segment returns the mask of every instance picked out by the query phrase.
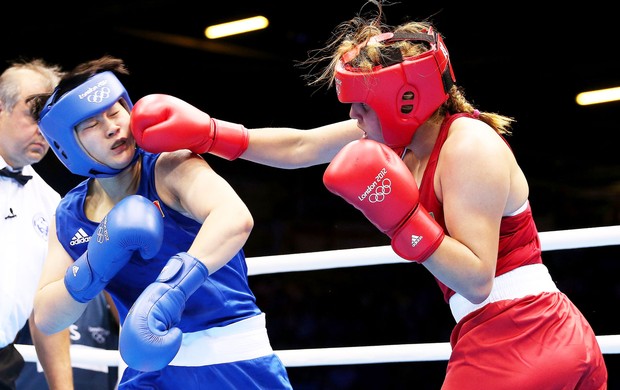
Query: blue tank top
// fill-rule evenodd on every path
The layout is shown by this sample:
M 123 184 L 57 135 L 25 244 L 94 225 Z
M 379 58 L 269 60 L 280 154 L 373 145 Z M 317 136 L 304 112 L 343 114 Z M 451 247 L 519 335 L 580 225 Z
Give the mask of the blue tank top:
M 160 272 L 171 256 L 188 250 L 202 225 L 170 208 L 160 200 L 155 188 L 155 163 L 160 155 L 138 150 L 141 155 L 141 178 L 137 194 L 143 196 L 157 204 L 162 211 L 164 224 L 164 242 L 158 254 L 153 259 L 143 259 L 137 250 L 133 255 L 128 264 L 111 280 L 106 289 L 114 299 L 118 309 L 120 318 L 123 322 L 131 306 L 145 288 L 156 279 Z M 248 285 L 247 266 L 243 250 L 240 250 L 227 264 L 209 276 L 208 280 L 187 300 L 179 327 L 183 332 L 192 332 L 218 326 L 223 326 L 261 313 L 256 303 L 255 297 Z M 93 179 L 87 179 L 66 194 L 59 204 L 56 215 L 57 238 L 74 261 L 86 251 L 90 239 L 99 223 L 88 220 L 84 212 L 84 205 L 89 182 Z

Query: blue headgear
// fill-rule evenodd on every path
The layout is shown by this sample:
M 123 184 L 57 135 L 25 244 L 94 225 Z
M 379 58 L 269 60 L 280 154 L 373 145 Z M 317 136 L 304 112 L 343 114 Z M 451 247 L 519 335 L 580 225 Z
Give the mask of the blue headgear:
M 39 128 L 58 158 L 72 173 L 84 176 L 95 177 L 107 177 L 116 175 L 124 169 L 114 169 L 94 159 L 83 147 L 78 138 L 75 128 L 79 123 L 108 109 L 120 100 L 127 110 L 131 111 L 133 105 L 124 87 L 112 71 L 106 71 L 94 75 L 83 83 L 61 96 L 56 95 L 60 92 L 56 89 L 45 105 L 41 112 L 39 122 Z M 137 159 L 139 153 L 135 153 L 132 163 Z

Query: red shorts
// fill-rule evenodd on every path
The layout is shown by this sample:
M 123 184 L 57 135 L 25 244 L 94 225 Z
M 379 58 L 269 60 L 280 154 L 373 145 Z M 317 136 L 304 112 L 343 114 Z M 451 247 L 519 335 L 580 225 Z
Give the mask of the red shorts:
M 495 389 L 536 390 L 574 389 L 587 390 L 603 390 L 607 388 L 607 371 L 601 351 L 592 328 L 579 310 L 563 293 L 555 292 L 491 303 L 467 315 L 457 324 L 451 336 L 452 353 L 448 363 L 446 377 L 441 390 Z

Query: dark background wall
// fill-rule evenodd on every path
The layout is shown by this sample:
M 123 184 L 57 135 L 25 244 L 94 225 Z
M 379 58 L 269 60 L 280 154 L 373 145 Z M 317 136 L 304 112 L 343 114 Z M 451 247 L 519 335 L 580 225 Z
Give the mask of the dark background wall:
M 348 117 L 348 107 L 337 102 L 334 91 L 318 90 L 303 85 L 305 70 L 295 64 L 306 59 L 310 51 L 322 47 L 335 26 L 360 12 L 365 1 L 242 1 L 222 2 L 119 0 L 88 2 L 74 0 L 36 5 L 20 2 L 15 16 L 5 13 L 0 29 L 3 39 L 0 59 L 5 62 L 21 57 L 41 57 L 69 68 L 107 53 L 124 59 L 133 75 L 123 80 L 133 100 L 150 93 L 166 93 L 181 97 L 217 118 L 244 123 L 247 127 L 282 126 L 309 128 Z M 618 155 L 616 115 L 620 102 L 580 108 L 573 99 L 579 91 L 620 85 L 616 50 L 618 34 L 611 6 L 590 2 L 572 10 L 566 7 L 541 10 L 536 4 L 506 3 L 483 7 L 470 2 L 458 4 L 400 2 L 384 8 L 389 25 L 407 20 L 430 18 L 445 38 L 459 83 L 471 101 L 482 110 L 500 112 L 518 119 L 510 143 L 530 181 L 532 205 L 540 231 L 618 225 L 620 217 L 620 160 Z M 267 314 L 269 331 L 274 349 L 289 349 L 436 342 L 447 341 L 454 322 L 430 274 L 411 263 L 253 276 L 249 279 L 260 305 Z M 239 160 L 231 163 L 208 154 L 205 158 L 232 184 L 254 213 L 256 226 L 245 248 L 248 257 L 386 245 L 390 242 L 357 211 L 322 187 L 323 166 L 293 171 L 265 167 Z M 620 298 L 618 246 L 544 252 L 544 259 L 559 287 L 578 305 L 599 335 L 620 334 L 620 327 L 611 320 Z M 290 377 L 297 389 L 439 389 L 446 362 L 408 363 L 289 368 Z M 262 13 L 272 21 L 268 30 L 209 43 L 201 34 L 206 25 Z M 36 168 L 61 194 L 82 180 L 70 175 L 51 152 Z M 606 354 L 610 376 L 610 389 L 620 389 L 620 358 Z

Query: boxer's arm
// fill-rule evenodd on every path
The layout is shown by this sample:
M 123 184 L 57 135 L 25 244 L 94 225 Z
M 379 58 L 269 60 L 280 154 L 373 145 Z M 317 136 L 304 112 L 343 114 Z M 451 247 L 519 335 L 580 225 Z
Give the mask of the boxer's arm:
M 98 226 L 93 239 L 89 242 L 87 250 L 74 262 L 57 239 L 55 220 L 51 224 L 47 258 L 44 265 L 38 291 L 35 296 L 34 307 L 34 317 L 36 326 L 44 333 L 51 334 L 66 328 L 79 318 L 89 301 L 106 287 L 108 282 L 123 268 L 135 251 L 139 251 L 143 258 L 152 258 L 159 250 L 163 237 L 163 222 L 159 209 L 147 199 L 137 195 L 124 198 L 112 209 Z
M 214 118 L 197 108 L 182 100 L 172 96 L 163 94 L 152 94 L 139 99 L 134 106 L 131 115 L 131 130 L 139 146 L 148 151 L 155 153 L 188 149 L 199 154 L 210 153 L 229 160 L 240 158 L 266 165 L 290 169 L 310 166 L 329 162 L 342 147 L 352 141 L 363 137 L 364 133 L 357 127 L 357 121 L 352 119 L 306 130 L 285 127 L 277 128 L 273 127 L 248 130 L 242 125 Z
M 53 217 L 50 225 L 48 241 L 48 250 L 34 302 L 33 319 L 39 330 L 46 334 L 53 334 L 66 328 L 79 318 L 88 304 L 75 301 L 68 292 L 64 284 L 64 278 L 67 268 L 73 264 L 73 260 L 60 243 L 57 237 L 55 220 Z
M 120 349 L 122 357 L 130 367 L 145 371 L 157 370 L 167 365 L 176 354 L 180 346 L 182 334 L 177 325 L 181 320 L 185 302 L 204 282 L 209 275 L 216 272 L 239 252 L 247 240 L 253 225 L 253 219 L 247 207 L 227 182 L 214 171 L 201 156 L 185 151 L 164 154 L 159 158 L 155 173 L 161 199 L 168 206 L 203 224 L 188 252 L 173 256 L 156 281 L 147 287 L 133 305 L 123 325 L 120 338 Z
M 41 332 L 34 324 L 34 319 L 32 315 L 29 320 L 29 328 L 38 359 L 44 371 L 44 374 L 50 390 L 73 390 L 73 373 L 70 356 L 70 341 L 68 328 L 51 335 L 47 335 Z
M 100 223 L 88 244 L 87 250 L 68 268 L 64 279 L 67 290 L 77 302 L 88 302 L 100 293 L 114 276 L 127 264 L 134 252 L 139 252 L 143 258 L 148 259 L 156 255 L 163 239 L 163 223 L 161 213 L 157 207 L 149 200 L 139 195 L 132 195 L 126 197 L 116 204 Z
M 328 190 L 342 197 L 349 203 L 358 209 L 380 230 L 392 238 L 391 246 L 397 254 L 405 259 L 422 263 L 439 247 L 445 235 L 442 229 L 419 202 L 419 193 L 417 185 L 409 169 L 396 153 L 386 145 L 370 140 L 365 139 L 349 143 L 341 150 L 326 169 L 323 179 Z
M 261 164 L 279 168 L 292 169 L 306 167 L 330 162 L 340 149 L 353 140 L 362 138 L 364 134 L 357 126 L 357 120 L 348 120 L 306 130 L 291 128 L 261 128 L 249 129 L 249 142 L 247 150 L 242 154 L 240 158 Z
M 161 155 L 156 168 L 156 179 L 159 183 L 160 199 L 170 207 L 202 224 L 201 228 L 187 252 L 202 261 L 208 269 L 210 273 L 214 273 L 236 255 L 246 242 L 253 227 L 253 218 L 248 208 L 228 182 L 215 172 L 201 156 L 185 151 L 172 152 Z

